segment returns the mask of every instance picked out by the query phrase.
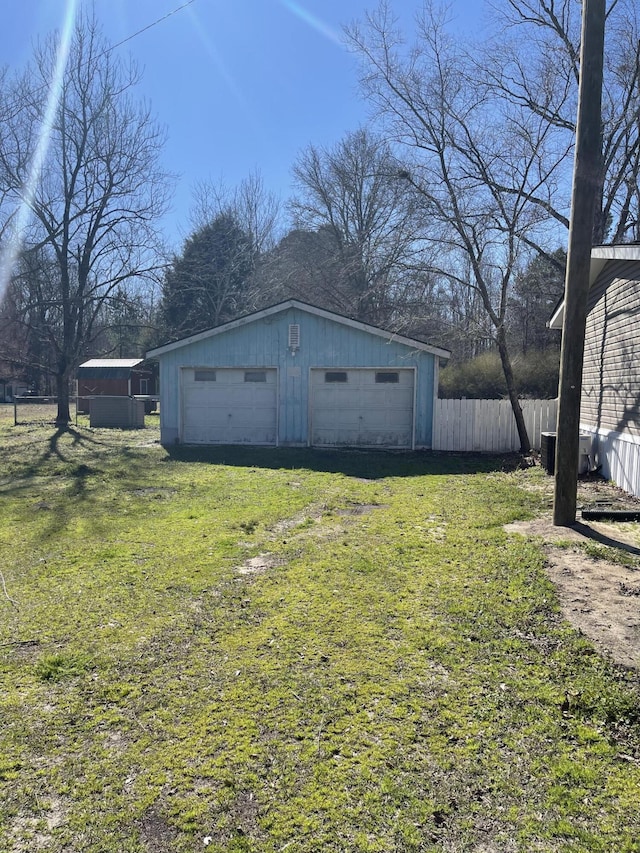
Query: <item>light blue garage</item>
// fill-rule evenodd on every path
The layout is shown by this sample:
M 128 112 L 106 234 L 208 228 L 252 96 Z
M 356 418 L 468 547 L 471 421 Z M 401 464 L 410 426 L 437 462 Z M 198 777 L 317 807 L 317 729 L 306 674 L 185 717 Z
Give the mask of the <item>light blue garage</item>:
M 281 446 L 372 447 L 400 449 L 431 448 L 435 402 L 437 396 L 439 363 L 450 356 L 448 351 L 294 300 L 290 300 L 147 352 L 147 358 L 159 360 L 161 440 L 163 444 L 236 444 Z

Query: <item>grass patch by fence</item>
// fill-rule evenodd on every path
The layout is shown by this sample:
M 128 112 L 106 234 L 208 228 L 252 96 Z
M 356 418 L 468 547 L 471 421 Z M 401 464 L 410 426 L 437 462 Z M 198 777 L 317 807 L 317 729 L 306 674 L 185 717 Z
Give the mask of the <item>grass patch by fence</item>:
M 342 453 L 234 448 L 163 450 L 158 443 L 157 420 L 139 431 L 0 426 L 0 544 L 6 589 L 17 605 L 0 598 L 0 850 L 45 850 L 49 853 L 150 853 L 154 851 L 440 851 L 639 851 L 640 828 L 640 753 L 637 674 L 614 668 L 562 620 L 536 544 L 504 532 L 503 523 L 538 513 L 541 497 L 522 487 L 523 478 L 545 475 L 490 458 L 418 454 Z

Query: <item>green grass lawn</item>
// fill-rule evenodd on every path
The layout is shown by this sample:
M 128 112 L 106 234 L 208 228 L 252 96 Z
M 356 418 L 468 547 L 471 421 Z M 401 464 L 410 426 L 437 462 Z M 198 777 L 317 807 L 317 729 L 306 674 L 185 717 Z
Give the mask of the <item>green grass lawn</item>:
M 505 534 L 503 524 L 540 513 L 542 497 L 524 481 L 545 476 L 540 469 L 523 471 L 492 458 L 217 448 L 168 452 L 159 446 L 156 420 L 142 431 L 90 430 L 84 421 L 66 433 L 47 425 L 0 423 L 0 550 L 5 589 L 0 589 L 0 850 L 57 853 L 153 853 L 186 851 L 382 851 L 640 851 L 640 759 L 638 675 L 612 666 L 561 618 L 540 548 L 525 538 Z

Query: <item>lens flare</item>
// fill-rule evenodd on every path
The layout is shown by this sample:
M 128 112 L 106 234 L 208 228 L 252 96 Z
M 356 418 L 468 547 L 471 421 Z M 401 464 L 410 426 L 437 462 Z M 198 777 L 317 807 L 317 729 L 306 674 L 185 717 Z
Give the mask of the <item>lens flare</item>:
M 341 38 L 339 33 L 300 5 L 292 0 L 280 0 L 282 5 L 312 28 L 339 46 L 344 47 L 344 42 Z
M 196 12 L 192 7 L 188 7 L 186 11 L 192 23 L 194 31 L 214 63 L 220 75 L 244 111 L 247 117 L 253 121 L 253 115 L 248 102 L 234 80 L 224 63 L 215 45 L 198 17 Z
M 68 0 L 64 16 L 52 79 L 49 84 L 45 111 L 38 135 L 36 147 L 28 167 L 26 180 L 20 191 L 20 200 L 15 209 L 8 218 L 9 226 L 9 234 L 0 254 L 0 303 L 4 296 L 22 245 L 24 231 L 28 223 L 31 208 L 40 176 L 46 161 L 53 125 L 62 90 L 65 70 L 72 40 L 73 32 L 79 0 Z

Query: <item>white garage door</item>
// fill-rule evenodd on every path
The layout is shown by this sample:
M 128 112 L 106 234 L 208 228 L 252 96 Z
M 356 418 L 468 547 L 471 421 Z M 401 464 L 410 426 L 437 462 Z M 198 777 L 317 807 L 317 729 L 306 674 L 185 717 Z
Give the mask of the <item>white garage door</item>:
M 414 398 L 414 371 L 410 369 L 368 369 L 315 369 L 311 371 L 311 442 L 314 446 L 334 445 L 404 448 L 413 448 Z
M 202 368 L 203 369 L 183 369 L 182 402 L 182 441 L 191 444 L 243 444 L 272 445 L 276 443 L 277 429 L 277 371 L 273 369 Z

